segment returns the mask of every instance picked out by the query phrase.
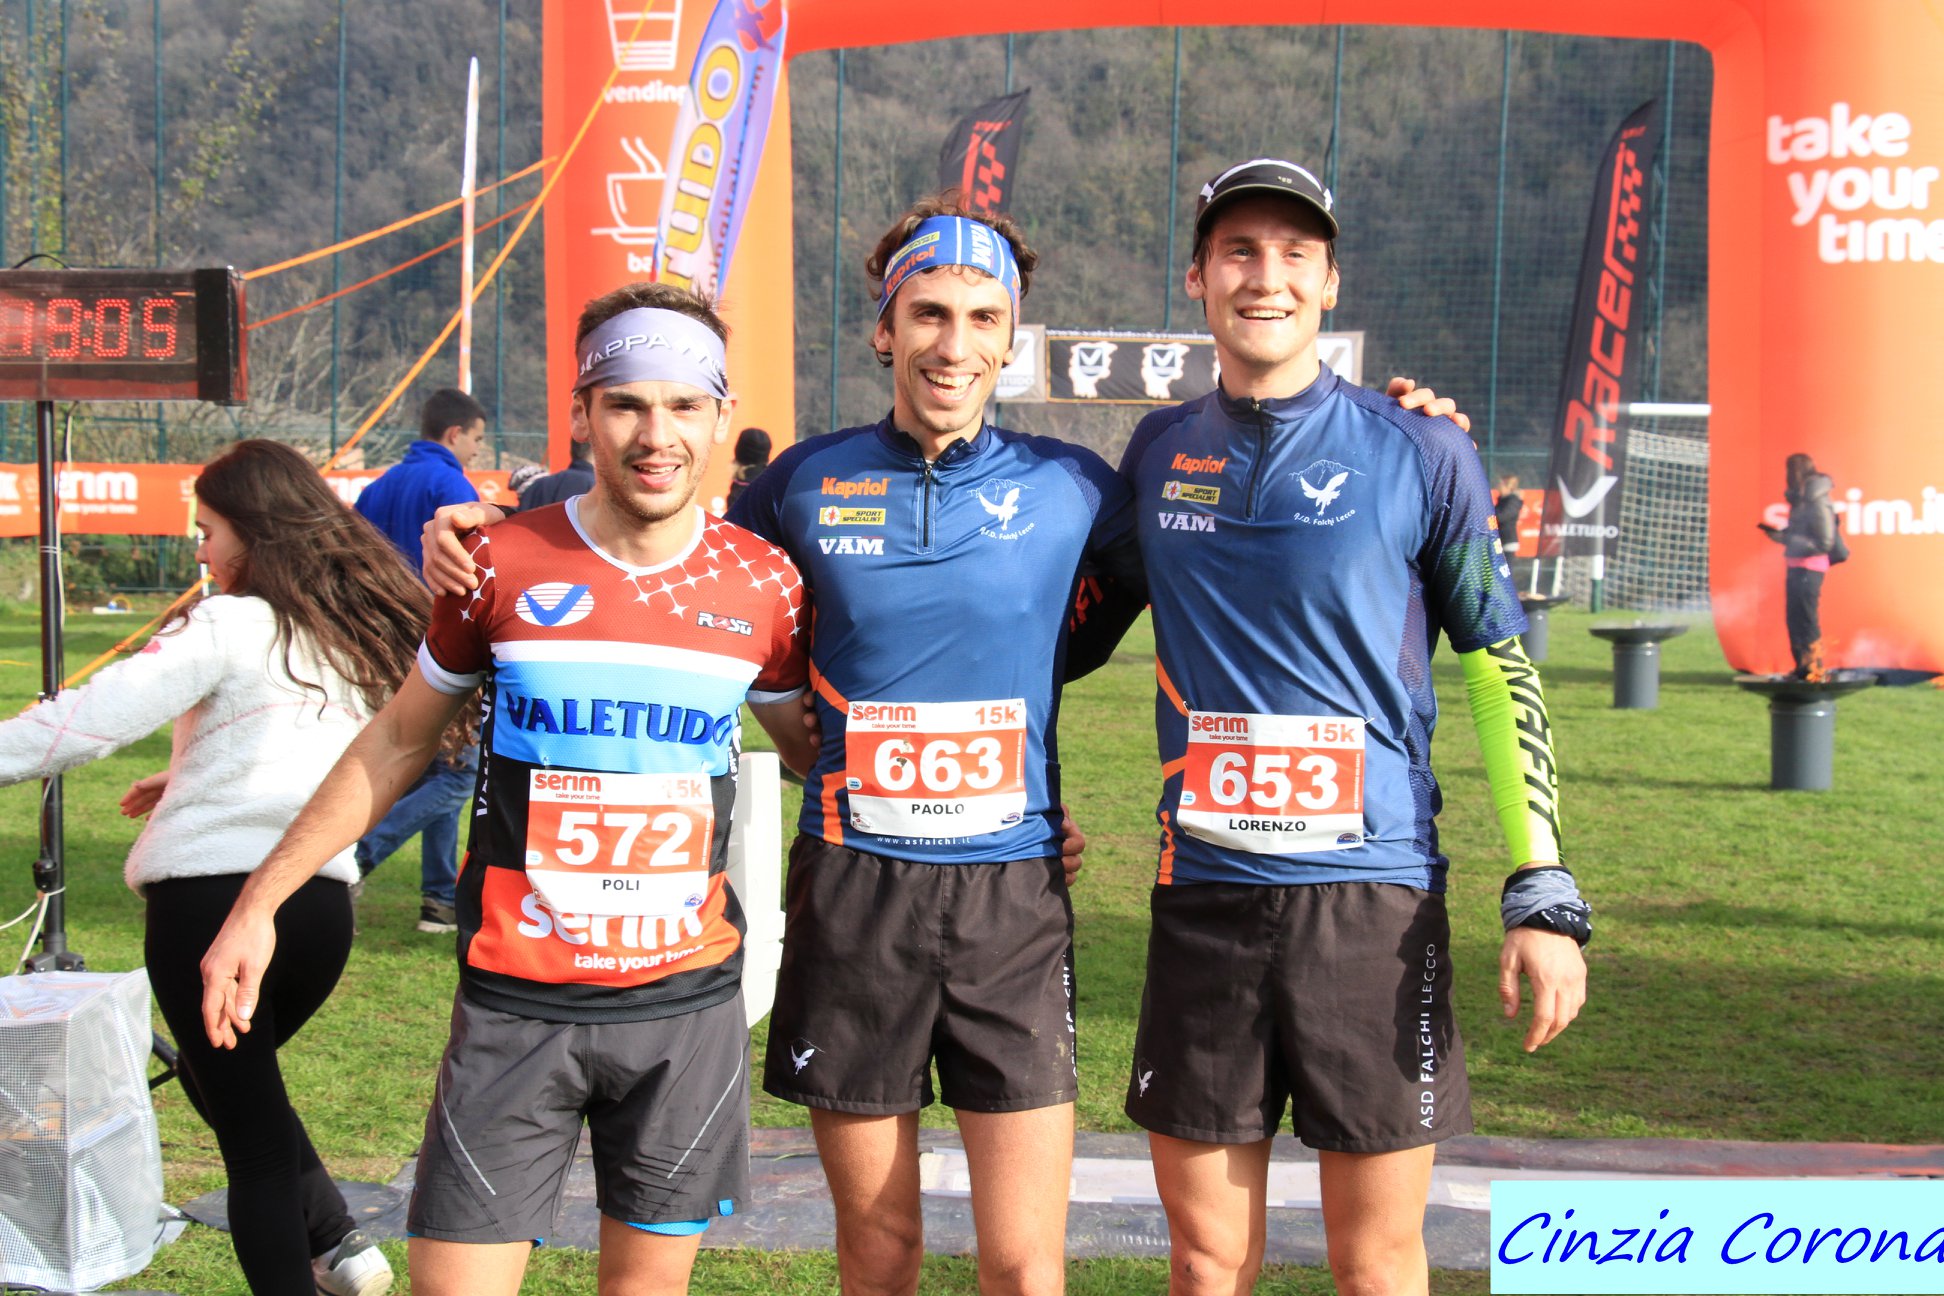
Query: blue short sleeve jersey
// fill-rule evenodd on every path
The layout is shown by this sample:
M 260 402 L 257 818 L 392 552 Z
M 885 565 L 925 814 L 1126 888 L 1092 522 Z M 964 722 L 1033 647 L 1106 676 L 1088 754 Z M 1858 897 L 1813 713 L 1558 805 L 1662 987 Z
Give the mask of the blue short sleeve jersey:
M 981 863 L 1056 855 L 1060 796 L 1055 731 L 1070 609 L 1084 561 L 1117 546 L 1132 556 L 1131 521 L 1125 484 L 1098 455 L 1069 443 L 986 427 L 929 461 L 888 421 L 811 438 L 786 450 L 738 499 L 729 517 L 785 550 L 803 573 L 812 606 L 811 665 L 822 729 L 822 749 L 806 783 L 801 832 L 862 851 L 922 863 Z
M 1442 802 L 1428 759 L 1437 713 L 1429 662 L 1441 630 L 1461 653 L 1521 634 L 1526 622 L 1498 543 L 1490 491 L 1473 444 L 1454 423 L 1406 412 L 1389 399 L 1342 382 L 1326 368 L 1310 387 L 1289 400 L 1232 400 L 1218 391 L 1142 420 L 1120 468 L 1133 493 L 1157 641 L 1157 728 L 1165 783 L 1157 814 L 1162 830 L 1159 881 L 1288 884 L 1375 881 L 1442 890 L 1446 863 L 1434 823 Z

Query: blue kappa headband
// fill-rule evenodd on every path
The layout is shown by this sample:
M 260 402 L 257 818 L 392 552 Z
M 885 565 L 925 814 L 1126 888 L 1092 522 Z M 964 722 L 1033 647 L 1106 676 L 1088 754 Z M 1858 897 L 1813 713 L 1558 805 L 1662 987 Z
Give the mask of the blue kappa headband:
M 580 345 L 578 374 L 573 389 L 576 393 L 592 386 L 610 386 L 639 381 L 672 381 L 696 387 L 719 399 L 727 396 L 725 350 L 723 340 L 704 323 L 680 312 L 659 308 L 637 307 L 622 312 L 593 329 Z
M 911 238 L 894 253 L 885 266 L 878 315 L 880 319 L 901 285 L 916 272 L 944 265 L 961 265 L 979 269 L 1000 282 L 1010 294 L 1015 321 L 1018 317 L 1020 300 L 1020 274 L 1010 242 L 987 224 L 964 217 L 943 215 L 927 218 L 918 225 Z

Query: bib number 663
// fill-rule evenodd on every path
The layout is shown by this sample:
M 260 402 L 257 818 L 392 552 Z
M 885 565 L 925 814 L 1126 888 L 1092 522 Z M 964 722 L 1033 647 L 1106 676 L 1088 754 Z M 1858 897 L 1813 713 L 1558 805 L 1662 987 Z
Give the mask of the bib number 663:
M 963 743 L 947 738 L 932 739 L 919 745 L 904 738 L 888 738 L 879 743 L 873 759 L 873 772 L 878 788 L 901 795 L 920 783 L 927 792 L 948 793 L 963 787 L 976 791 L 987 791 L 997 787 L 1007 773 L 1001 758 L 1002 746 L 998 738 L 981 735 Z

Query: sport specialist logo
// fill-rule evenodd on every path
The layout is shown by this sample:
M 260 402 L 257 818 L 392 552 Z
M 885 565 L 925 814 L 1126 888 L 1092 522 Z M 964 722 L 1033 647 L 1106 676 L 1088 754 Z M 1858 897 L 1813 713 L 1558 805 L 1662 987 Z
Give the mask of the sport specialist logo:
M 1010 479 L 992 479 L 979 486 L 977 497 L 985 512 L 997 525 L 988 524 L 980 527 L 980 534 L 994 539 L 1010 541 L 1019 539 L 1032 531 L 1037 523 L 1029 521 L 1022 526 L 1015 528 L 1022 505 L 1022 493 L 1030 488 Z
M 825 506 L 818 511 L 818 522 L 822 525 L 847 526 L 851 525 L 880 526 L 885 524 L 887 511 L 882 508 L 850 508 L 835 506 Z
M 1310 525 L 1333 526 L 1355 515 L 1356 508 L 1348 508 L 1334 513 L 1330 512 L 1341 500 L 1345 490 L 1350 488 L 1352 478 L 1364 475 L 1347 466 L 1332 460 L 1319 460 L 1294 474 L 1305 498 L 1311 506 L 1294 514 L 1295 520 Z
M 515 604 L 516 615 L 527 623 L 545 628 L 555 628 L 571 625 L 585 619 L 593 611 L 594 601 L 588 585 L 559 582 L 547 582 L 532 586 L 521 593 Z
M 1171 480 L 1163 484 L 1162 496 L 1164 500 L 1214 505 L 1220 502 L 1221 490 L 1219 486 L 1203 485 Z

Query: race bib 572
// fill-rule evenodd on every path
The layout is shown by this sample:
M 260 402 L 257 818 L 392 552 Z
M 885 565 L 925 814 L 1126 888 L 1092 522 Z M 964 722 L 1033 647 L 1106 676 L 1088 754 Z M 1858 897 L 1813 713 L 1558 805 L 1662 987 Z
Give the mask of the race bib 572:
M 533 888 L 557 914 L 678 915 L 698 908 L 707 894 L 714 811 L 710 777 L 703 773 L 673 775 L 536 769 L 530 773 L 525 871 Z

